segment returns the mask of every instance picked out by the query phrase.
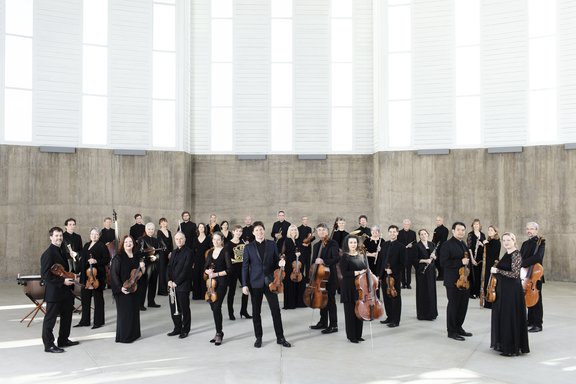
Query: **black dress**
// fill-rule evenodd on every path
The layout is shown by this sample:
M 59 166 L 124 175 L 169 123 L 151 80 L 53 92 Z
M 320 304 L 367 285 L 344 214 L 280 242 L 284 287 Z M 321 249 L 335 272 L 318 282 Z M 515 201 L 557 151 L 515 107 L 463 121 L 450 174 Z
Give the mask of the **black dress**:
M 485 245 L 486 249 L 486 258 L 484 286 L 484 292 L 486 296 L 488 282 L 490 277 L 490 268 L 494 266 L 494 262 L 499 260 L 499 257 L 501 249 L 501 243 L 500 239 L 496 239 L 492 238 L 494 239 L 489 239 L 487 244 Z M 492 308 L 492 303 L 484 300 L 484 308 Z
M 302 244 L 299 238 L 295 240 L 288 238 L 284 243 L 284 252 L 286 264 L 285 267 L 284 290 L 284 304 L 283 309 L 294 309 L 298 307 L 305 307 L 303 299 L 305 287 L 305 282 L 303 278 L 300 282 L 293 282 L 290 277 L 293 270 L 293 264 L 296 260 L 296 252 L 300 252 L 299 260 L 300 266 L 300 272 L 304 273 L 304 260 L 302 256 Z
M 515 250 L 514 252 L 505 254 L 498 264 L 499 273 L 493 275 L 497 278 L 496 293 L 496 299 L 492 306 L 491 337 L 491 347 L 505 355 L 518 355 L 521 353 L 529 353 L 529 349 L 526 310 L 524 294 L 520 278 L 521 258 L 519 251 Z
M 355 342 L 362 338 L 363 321 L 356 316 L 355 311 L 355 305 L 358 298 L 358 292 L 355 286 L 355 271 L 359 271 L 367 268 L 366 263 L 362 256 L 352 256 L 344 253 L 340 259 L 339 263 L 343 278 L 341 284 L 341 301 L 344 305 L 345 323 L 346 333 L 347 337 L 350 341 Z
M 483 257 L 484 247 L 483 243 L 486 238 L 484 233 L 480 232 L 480 236 L 479 237 L 472 231 L 468 233 L 467 240 L 467 245 L 471 253 L 470 257 L 474 259 L 479 264 L 475 267 L 470 261 L 470 272 L 469 276 L 470 286 L 470 291 L 469 293 L 471 298 L 475 298 L 479 296 L 480 292 L 480 285 L 482 265 L 481 261 Z M 480 242 L 478 247 L 476 247 L 478 241 Z
M 160 251 L 158 254 L 159 258 L 158 271 L 158 295 L 164 296 L 168 295 L 167 283 L 168 281 L 167 276 L 168 256 L 173 250 L 173 241 L 171 232 L 167 229 L 168 236 L 165 235 L 162 230 L 157 230 L 157 237 L 159 244 L 161 248 L 165 247 L 167 249 L 164 251 Z
M 139 260 L 135 257 L 130 258 L 127 254 L 123 252 L 114 257 L 111 263 L 111 282 L 112 292 L 116 303 L 117 315 L 116 337 L 115 342 L 130 343 L 137 339 L 141 336 L 140 323 L 140 319 L 139 298 L 137 292 L 125 294 L 121 291 L 123 282 L 129 279 L 131 271 L 139 267 Z
M 205 252 L 212 247 L 212 241 L 210 236 L 206 236 L 204 241 L 200 242 L 197 237 L 195 238 L 193 252 L 192 282 L 192 300 L 204 300 L 206 289 L 205 283 L 203 279 L 203 275 L 205 262 Z
M 343 230 L 334 230 L 332 233 L 332 239 L 336 241 L 337 242 L 340 249 L 342 249 L 344 240 L 349 234 L 347 231 Z
M 429 265 L 424 272 L 424 268 L 428 265 L 423 263 L 418 263 L 416 270 L 416 310 L 418 320 L 432 320 L 436 319 L 438 315 L 437 306 L 436 279 L 436 271 L 434 265 Z M 417 257 L 418 261 L 424 259 L 429 259 L 431 254 L 434 250 L 435 247 L 433 242 L 427 242 L 428 249 L 422 242 L 418 242 L 415 248 L 417 249 Z

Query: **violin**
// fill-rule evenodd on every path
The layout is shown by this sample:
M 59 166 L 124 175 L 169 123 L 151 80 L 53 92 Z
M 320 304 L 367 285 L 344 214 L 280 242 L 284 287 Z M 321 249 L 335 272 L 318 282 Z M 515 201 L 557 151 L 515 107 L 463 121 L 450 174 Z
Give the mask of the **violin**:
M 218 300 L 218 296 L 216 290 L 217 284 L 217 280 L 204 274 L 204 277 L 206 281 L 206 286 L 207 290 L 205 294 L 205 301 L 210 302 L 214 303 Z M 211 264 L 209 268 L 213 270 L 215 268 L 215 264 Z
M 471 288 L 470 287 L 470 283 L 468 279 L 470 272 L 468 265 L 463 265 L 459 270 L 459 277 L 455 284 L 458 289 L 463 289 L 463 290 Z M 467 259 L 469 258 L 469 254 L 466 250 L 464 253 L 464 258 Z
M 137 288 L 137 281 L 142 277 L 143 273 L 142 269 L 141 268 L 139 264 L 139 267 L 131 270 L 129 279 L 126 280 L 123 284 L 123 288 L 127 290 L 128 292 L 132 293 L 136 292 Z
M 302 264 L 299 260 L 299 251 L 297 247 L 296 250 L 296 260 L 292 262 L 292 271 L 290 275 L 290 279 L 294 282 L 298 282 L 302 281 L 303 276 L 301 270 Z
M 386 287 L 386 292 L 387 296 L 393 298 L 397 297 L 398 294 L 395 288 L 395 280 L 392 275 L 392 274 L 388 275 L 387 275 L 385 279 L 387 288 Z M 386 269 L 390 269 L 390 264 L 388 264 Z
M 97 268 L 92 265 L 94 264 L 89 264 L 89 268 L 86 269 L 86 280 L 85 289 L 97 289 L 99 286 L 99 282 L 97 278 L 96 279 L 97 273 Z M 89 259 L 93 259 L 91 253 Z
M 381 301 L 377 298 L 376 294 L 378 287 L 378 278 L 367 267 L 366 272 L 359 275 L 355 278 L 355 284 L 358 294 L 358 299 L 355 305 L 355 313 L 358 319 L 369 321 L 379 318 L 383 315 L 384 309 Z M 365 252 L 363 256 L 368 267 L 368 261 Z
M 310 245 L 311 242 L 314 241 L 315 238 L 312 233 L 309 233 L 307 237 L 301 242 L 306 246 Z
M 64 267 L 60 264 L 57 263 L 52 265 L 50 269 L 51 273 L 59 277 L 61 277 L 65 279 L 72 279 L 73 283 L 82 287 L 84 287 L 84 285 L 76 281 L 77 276 L 72 272 L 66 271 Z
M 284 288 L 283 284 L 284 276 L 285 278 L 285 273 L 284 266 L 282 266 L 274 271 L 274 280 L 269 284 L 269 288 L 270 292 L 275 293 L 282 293 Z M 281 259 L 284 259 L 284 256 L 282 255 Z
M 496 289 L 497 281 L 496 276 L 492 275 L 491 273 L 488 283 L 487 287 L 485 300 L 491 303 L 495 302 L 496 298 Z M 498 263 L 497 259 L 494 263 L 494 267 L 496 267 Z

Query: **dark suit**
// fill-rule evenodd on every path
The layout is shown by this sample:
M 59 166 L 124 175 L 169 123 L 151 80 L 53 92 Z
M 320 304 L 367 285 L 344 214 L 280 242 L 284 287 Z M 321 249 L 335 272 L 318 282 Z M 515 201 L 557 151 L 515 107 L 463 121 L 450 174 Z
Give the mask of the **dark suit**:
M 396 240 L 394 241 L 386 241 L 382 246 L 381 254 L 384 257 L 379 257 L 377 265 L 379 279 L 382 283 L 383 291 L 386 287 L 386 279 L 387 274 L 385 270 L 389 267 L 392 271 L 392 275 L 394 279 L 394 287 L 397 293 L 397 297 L 390 297 L 384 293 L 383 298 L 387 318 L 391 323 L 400 324 L 402 306 L 401 295 L 401 286 L 402 272 L 404 271 L 405 247 L 400 241 Z
M 170 303 L 170 312 L 174 325 L 174 330 L 182 334 L 190 332 L 191 320 L 190 301 L 191 281 L 192 259 L 192 250 L 185 246 L 181 248 L 177 248 L 173 251 L 167 267 L 168 281 L 173 281 L 176 285 L 175 291 L 178 307 L 179 315 L 174 315 L 176 308 L 176 303 Z
M 273 320 L 274 328 L 277 339 L 284 338 L 282 322 L 279 304 L 277 295 L 269 291 L 268 285 L 273 279 L 273 274 L 280 260 L 277 247 L 274 241 L 268 240 L 264 240 L 264 255 L 258 251 L 257 241 L 255 240 L 245 246 L 243 254 L 242 277 L 243 287 L 250 286 L 251 299 L 253 310 L 253 322 L 255 337 L 258 339 L 262 338 L 263 333 L 261 315 L 261 309 L 263 296 L 265 295 L 268 302 Z
M 398 234 L 398 241 L 405 246 L 412 243 L 412 247 L 408 248 L 405 248 L 405 258 L 403 263 L 404 267 L 402 274 L 402 283 L 403 287 L 411 287 L 411 280 L 412 268 L 417 257 L 416 242 L 417 241 L 416 232 L 410 229 L 408 230 L 401 229 Z
M 69 269 L 67 259 L 61 248 L 51 244 L 41 257 L 41 275 L 45 285 L 45 290 L 46 314 L 43 321 L 42 336 L 43 342 L 45 349 L 54 346 L 54 340 L 53 329 L 55 325 L 57 317 L 60 316 L 60 322 L 58 342 L 66 342 L 70 334 L 74 297 L 72 293 L 73 286 L 68 286 L 64 284 L 64 279 L 53 274 L 50 270 L 54 264 L 61 264 L 67 272 Z
M 134 242 L 138 241 L 145 233 L 145 225 L 136 223 L 134 225 L 130 227 L 130 232 L 129 230 L 130 235 L 133 239 Z
M 544 239 L 537 248 L 538 237 L 535 236 L 523 242 L 520 251 L 522 258 L 522 267 L 529 267 L 537 263 L 543 264 L 543 259 L 545 248 Z M 532 307 L 528 308 L 528 325 L 531 326 L 542 327 L 543 319 L 542 288 L 542 284 L 544 281 L 544 275 L 541 280 L 537 282 L 537 287 L 539 290 L 539 298 L 537 303 Z
M 337 265 L 339 261 L 339 246 L 337 242 L 329 239 L 324 247 L 321 241 L 315 244 L 313 248 L 312 259 L 310 265 L 314 265 L 316 258 L 321 258 L 326 266 L 330 269 L 330 275 L 326 287 L 328 298 L 328 302 L 326 306 L 320 310 L 320 323 L 332 327 L 338 327 L 337 314 L 337 308 L 335 298 L 338 280 L 337 279 Z
M 446 289 L 448 301 L 447 310 L 447 328 L 448 334 L 460 334 L 463 330 L 462 326 L 466 316 L 469 298 L 469 289 L 457 289 L 456 284 L 459 277 L 459 269 L 463 267 L 462 260 L 466 251 L 467 253 L 467 247 L 464 242 L 453 237 L 443 243 L 440 252 L 440 261 L 444 270 L 444 285 Z
M 436 255 L 440 255 L 441 245 L 443 243 L 448 239 L 449 232 L 448 228 L 443 225 L 440 225 L 435 228 L 433 235 L 432 242 L 436 245 L 437 249 Z M 438 272 L 437 280 L 443 280 L 443 269 L 440 262 L 436 262 L 435 265 Z

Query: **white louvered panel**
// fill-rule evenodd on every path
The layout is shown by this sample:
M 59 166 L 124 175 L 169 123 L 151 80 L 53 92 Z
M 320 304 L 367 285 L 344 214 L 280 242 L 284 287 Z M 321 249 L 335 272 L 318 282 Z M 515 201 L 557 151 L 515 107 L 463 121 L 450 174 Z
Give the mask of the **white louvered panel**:
M 354 85 L 354 107 L 353 111 L 354 115 L 353 119 L 354 125 L 353 140 L 353 153 L 359 153 L 366 154 L 374 152 L 373 138 L 373 67 L 372 0 L 354 0 L 354 73 L 353 77 Z
M 182 33 L 176 35 L 177 43 L 177 96 L 177 149 L 190 153 L 192 144 L 191 139 L 191 129 L 190 125 L 191 119 L 190 111 L 191 103 L 191 91 L 190 72 L 191 68 L 190 61 L 191 48 L 190 50 L 191 38 L 191 5 L 189 1 L 178 1 L 176 4 L 176 17 L 179 24 L 179 29 Z
M 327 153 L 331 150 L 330 133 L 330 38 L 329 0 L 294 0 L 294 143 L 294 153 Z
M 0 0 L 0 143 L 5 143 L 4 112 L 4 89 L 5 85 L 4 80 L 5 66 L 4 68 L 5 58 L 5 0 Z
M 270 19 L 269 0 L 236 0 L 235 4 L 234 33 L 234 67 L 233 71 L 234 93 L 234 138 L 233 149 L 234 153 L 270 153 Z
M 81 115 L 82 49 L 81 45 L 82 27 L 82 11 L 81 2 L 74 0 L 48 0 L 35 3 L 34 47 L 33 60 L 34 75 L 33 120 L 33 141 L 40 145 L 76 146 L 80 143 L 81 127 Z
M 151 147 L 151 133 L 152 125 L 151 121 L 152 39 L 152 2 L 136 0 L 115 0 L 109 2 L 109 100 L 110 146 L 117 148 L 130 148 L 145 149 Z
M 454 90 L 453 82 L 454 64 L 453 56 L 454 52 L 453 31 L 453 6 L 451 0 L 417 0 L 412 2 L 413 44 L 412 50 L 413 76 L 412 98 L 413 102 L 413 127 L 412 144 L 418 148 L 450 146 L 453 142 L 454 132 L 453 94 Z M 395 127 L 387 127 L 392 131 Z
M 190 110 L 191 152 L 201 154 L 206 153 L 210 153 L 210 72 L 211 49 L 210 26 L 210 0 L 193 0 L 191 3 L 191 33 L 190 82 L 191 86 L 190 93 Z
M 560 0 L 558 8 L 558 81 L 559 135 L 559 141 L 566 143 L 571 143 L 576 142 L 576 3 L 572 0 Z
M 481 54 L 483 86 L 483 123 L 484 145 L 488 147 L 508 145 L 525 145 L 527 134 L 527 97 L 528 79 L 527 12 L 525 0 L 513 0 L 505 2 L 497 0 L 487 0 L 482 3 L 482 50 Z

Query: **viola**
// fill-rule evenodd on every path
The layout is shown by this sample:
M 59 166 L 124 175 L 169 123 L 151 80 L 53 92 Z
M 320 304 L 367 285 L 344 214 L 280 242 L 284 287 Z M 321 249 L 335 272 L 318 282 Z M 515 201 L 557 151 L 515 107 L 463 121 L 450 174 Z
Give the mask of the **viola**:
M 303 244 L 307 246 L 308 245 L 313 241 L 314 241 L 315 238 L 312 233 L 309 233 L 306 238 L 302 241 Z
M 301 271 L 302 264 L 299 260 L 299 251 L 296 247 L 296 260 L 292 262 L 292 271 L 290 275 L 290 279 L 294 282 L 298 282 L 302 281 L 303 275 Z
M 384 313 L 384 309 L 381 301 L 377 298 L 376 294 L 378 287 L 378 278 L 371 272 L 369 268 L 366 268 L 366 272 L 358 275 L 355 279 L 355 284 L 358 294 L 358 299 L 355 304 L 355 313 L 358 318 L 365 321 L 370 321 L 381 317 Z M 364 255 L 366 266 L 369 264 L 365 253 Z
M 210 302 L 214 303 L 218 300 L 218 296 L 216 291 L 217 285 L 217 280 L 205 274 L 204 273 L 204 277 L 206 281 L 206 287 L 207 289 L 205 295 L 205 301 Z M 213 270 L 215 268 L 214 264 L 211 264 L 209 268 Z
M 94 264 L 90 264 L 88 269 L 87 267 L 86 272 L 86 280 L 85 289 L 97 289 L 99 286 L 99 282 L 96 276 L 97 276 L 97 268 L 92 265 Z M 92 259 L 92 255 L 90 255 L 90 259 Z
M 390 274 L 386 276 L 385 280 L 387 288 L 386 287 L 386 292 L 387 296 L 393 298 L 397 297 L 398 294 L 395 288 L 395 280 L 392 274 Z M 387 269 L 390 269 L 390 264 L 388 264 Z
M 457 288 L 462 290 L 469 289 L 470 287 L 470 283 L 468 279 L 470 272 L 468 265 L 465 265 L 459 269 L 459 277 L 455 284 L 456 284 Z M 467 259 L 469 258 L 469 254 L 466 250 L 464 253 L 464 258 Z
M 284 286 L 283 285 L 283 281 L 285 277 L 285 273 L 284 266 L 282 266 L 274 271 L 274 280 L 270 283 L 269 284 L 269 288 L 270 292 L 275 293 L 282 293 L 283 291 Z M 280 259 L 284 259 L 283 255 Z
M 497 281 L 496 276 L 492 275 L 491 273 L 488 283 L 487 287 L 485 300 L 491 303 L 495 302 L 496 298 L 496 289 Z M 494 263 L 494 267 L 496 267 L 498 263 L 497 259 Z
M 77 276 L 72 272 L 66 271 L 64 267 L 60 264 L 57 263 L 52 265 L 50 269 L 51 273 L 57 276 L 67 279 L 72 279 L 75 285 L 78 285 L 82 287 L 85 286 L 76 281 Z

